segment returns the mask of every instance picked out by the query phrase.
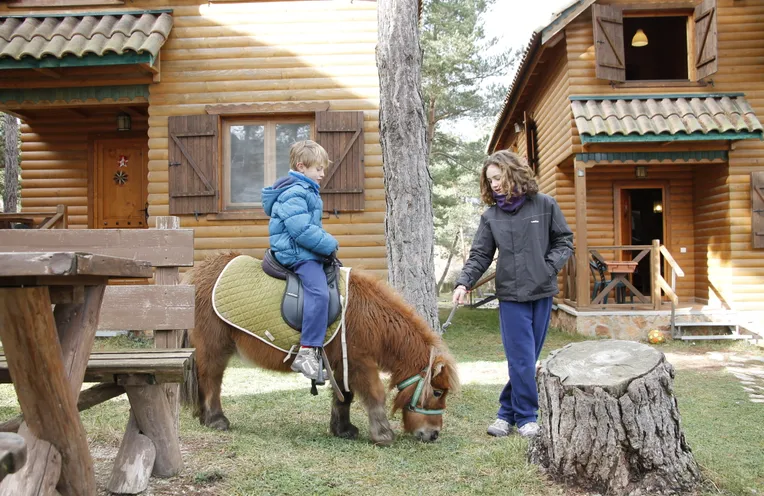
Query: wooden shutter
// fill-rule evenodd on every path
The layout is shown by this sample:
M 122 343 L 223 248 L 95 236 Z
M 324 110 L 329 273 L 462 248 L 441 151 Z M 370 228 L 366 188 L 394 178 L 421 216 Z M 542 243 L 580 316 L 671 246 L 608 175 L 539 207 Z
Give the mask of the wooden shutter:
M 539 164 L 538 159 L 537 134 L 536 124 L 530 116 L 526 113 L 524 113 L 525 136 L 526 140 L 526 152 L 528 164 L 533 170 L 536 173 L 538 173 Z
M 218 181 L 218 115 L 190 115 L 188 116 L 171 116 L 168 121 L 169 173 L 169 215 L 217 213 L 219 196 Z
M 623 18 L 622 10 L 618 7 L 607 5 L 593 4 L 593 27 L 596 61 L 596 77 L 602 79 L 621 82 L 626 81 Z
M 362 211 L 364 207 L 364 135 L 363 128 L 364 116 L 362 111 L 318 111 L 316 115 L 316 141 L 326 149 L 332 164 L 328 173 L 322 181 L 321 194 L 324 205 L 324 211 L 331 212 Z
M 718 69 L 718 49 L 717 26 L 717 11 L 716 0 L 703 0 L 695 9 L 694 15 L 695 29 L 695 40 L 694 40 L 696 76 L 698 80 L 715 73 Z
M 752 226 L 753 248 L 764 248 L 764 170 L 757 172 L 752 172 L 751 177 L 752 195 Z

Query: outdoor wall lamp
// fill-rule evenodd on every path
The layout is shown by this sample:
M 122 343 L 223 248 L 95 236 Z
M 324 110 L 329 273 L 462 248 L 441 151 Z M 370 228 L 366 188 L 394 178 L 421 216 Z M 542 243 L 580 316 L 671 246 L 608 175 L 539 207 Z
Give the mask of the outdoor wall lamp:
M 515 121 L 514 126 L 515 133 L 519 133 L 518 134 L 522 132 L 522 128 L 520 124 L 517 121 L 516 123 Z
M 131 116 L 125 113 L 121 113 L 117 115 L 117 131 L 131 131 Z
M 638 29 L 632 39 L 631 44 L 634 47 L 642 47 L 648 45 L 648 39 L 646 35 L 642 29 Z
M 661 213 L 663 212 L 663 208 L 661 200 L 656 200 L 653 205 L 653 212 L 656 213 Z
M 635 169 L 635 177 L 641 179 L 647 178 L 647 167 L 645 166 L 636 166 Z

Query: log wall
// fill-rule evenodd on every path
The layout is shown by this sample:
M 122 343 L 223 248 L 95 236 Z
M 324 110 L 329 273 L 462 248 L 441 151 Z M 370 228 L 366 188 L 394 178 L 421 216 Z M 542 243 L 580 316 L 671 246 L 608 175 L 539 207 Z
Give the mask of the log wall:
M 383 277 L 387 270 L 384 230 L 385 207 L 381 147 L 379 141 L 379 90 L 375 59 L 377 29 L 376 2 L 270 1 L 266 2 L 212 3 L 202 0 L 134 0 L 127 10 L 171 8 L 175 26 L 160 53 L 161 82 L 150 85 L 149 116 L 146 123 L 149 148 L 148 197 L 150 216 L 169 215 L 168 178 L 168 116 L 203 114 L 207 104 L 330 101 L 330 110 L 360 110 L 364 112 L 365 212 L 332 216 L 324 220 L 325 228 L 340 241 L 340 256 L 346 265 L 368 269 Z M 22 165 L 23 175 L 22 206 L 31 209 L 63 202 L 69 205 L 72 228 L 87 226 L 87 133 L 114 127 L 112 122 L 65 120 L 53 115 L 23 125 Z M 268 246 L 267 219 L 222 220 L 204 216 L 182 216 L 181 227 L 195 229 L 196 260 L 221 249 L 236 249 L 259 257 Z

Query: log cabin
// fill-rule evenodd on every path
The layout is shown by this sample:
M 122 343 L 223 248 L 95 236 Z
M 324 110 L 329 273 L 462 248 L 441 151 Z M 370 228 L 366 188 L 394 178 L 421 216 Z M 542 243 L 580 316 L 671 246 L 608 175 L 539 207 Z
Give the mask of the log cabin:
M 764 325 L 764 144 L 760 119 L 764 112 L 764 0 L 580 0 L 570 3 L 546 25 L 534 31 L 490 139 L 488 152 L 510 148 L 525 156 L 536 171 L 542 191 L 555 196 L 575 234 L 575 255 L 560 276 L 561 290 L 552 319 L 556 325 L 583 334 L 642 340 L 651 328 L 671 329 L 678 334 L 672 323 L 710 323 L 742 325 L 744 329 L 761 332 Z
M 42 211 L 66 204 L 68 229 L 147 228 L 156 216 L 180 216 L 181 227 L 195 229 L 195 260 L 219 249 L 235 249 L 259 257 L 268 246 L 268 222 L 260 203 L 260 189 L 288 171 L 288 147 L 296 140 L 312 138 L 326 147 L 333 165 L 322 184 L 325 229 L 340 240 L 342 262 L 387 277 L 384 231 L 385 204 L 379 128 L 379 86 L 375 58 L 377 24 L 376 3 L 343 1 L 108 0 L 10 0 L 0 4 L 0 110 L 21 118 L 22 210 Z

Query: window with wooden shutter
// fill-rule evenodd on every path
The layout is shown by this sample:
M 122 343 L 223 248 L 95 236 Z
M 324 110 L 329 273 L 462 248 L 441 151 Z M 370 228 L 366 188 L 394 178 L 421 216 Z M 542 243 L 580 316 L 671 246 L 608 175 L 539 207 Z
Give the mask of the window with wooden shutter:
M 321 111 L 316 113 L 315 123 L 316 131 L 316 141 L 326 149 L 332 164 L 321 185 L 321 195 L 324 205 L 324 210 L 328 212 L 337 212 L 360 211 L 364 210 L 364 136 L 363 127 L 364 117 L 362 111 Z
M 528 164 L 532 169 L 534 173 L 538 173 L 539 166 L 538 155 L 537 129 L 535 121 L 525 112 L 524 118 L 526 145 L 526 156 Z
M 764 171 L 751 173 L 752 201 L 752 226 L 753 248 L 764 248 Z
M 695 62 L 696 78 L 701 79 L 717 72 L 718 68 L 717 14 L 716 0 L 703 0 L 695 9 L 694 17 L 695 29 L 694 27 L 695 37 Z
M 314 122 L 312 117 L 264 115 L 260 117 L 225 119 L 222 127 L 223 139 L 222 196 L 224 209 L 228 211 L 258 208 L 262 205 L 261 191 L 264 187 L 272 185 L 278 178 L 287 176 L 290 169 L 290 149 L 294 142 L 313 139 Z
M 171 116 L 168 121 L 169 203 L 170 215 L 218 213 L 218 115 L 191 115 L 189 116 Z
M 596 59 L 596 74 L 597 78 L 621 82 L 625 81 L 626 77 L 623 20 L 622 10 L 618 7 L 607 5 L 593 4 L 593 28 Z

